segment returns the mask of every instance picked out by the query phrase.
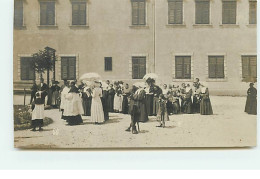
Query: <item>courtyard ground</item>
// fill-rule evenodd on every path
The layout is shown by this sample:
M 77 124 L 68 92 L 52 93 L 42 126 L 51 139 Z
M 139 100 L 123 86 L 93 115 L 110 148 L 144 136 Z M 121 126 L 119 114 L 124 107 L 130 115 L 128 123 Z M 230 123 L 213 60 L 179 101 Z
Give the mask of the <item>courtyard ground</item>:
M 84 123 L 78 126 L 68 126 L 64 120 L 60 119 L 61 113 L 57 109 L 45 111 L 46 116 L 52 118 L 54 122 L 48 126 L 44 127 L 44 131 L 40 132 L 33 132 L 29 130 L 17 131 L 14 132 L 14 146 L 18 148 L 106 148 L 130 148 L 176 147 L 233 147 L 256 146 L 256 139 L 257 119 L 255 115 L 249 115 L 244 112 L 244 108 L 246 97 L 212 96 L 211 101 L 213 108 L 214 115 L 208 116 L 203 116 L 199 114 L 183 114 L 170 116 L 170 121 L 166 121 L 166 128 L 157 128 L 158 123 L 154 117 L 149 117 L 148 123 L 140 123 L 140 133 L 135 135 L 125 131 L 130 123 L 130 116 L 116 113 L 110 113 L 110 119 L 104 125 L 94 125 L 90 123 L 90 117 L 83 117 Z M 21 104 L 23 97 L 15 96 L 14 104 Z

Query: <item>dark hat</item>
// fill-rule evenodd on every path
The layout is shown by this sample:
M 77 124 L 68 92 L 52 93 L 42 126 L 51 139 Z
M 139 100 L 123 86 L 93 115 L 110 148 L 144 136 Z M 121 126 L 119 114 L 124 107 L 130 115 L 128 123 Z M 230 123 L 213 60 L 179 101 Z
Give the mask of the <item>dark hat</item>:
M 79 93 L 79 90 L 76 86 L 72 86 L 70 89 L 69 93 Z

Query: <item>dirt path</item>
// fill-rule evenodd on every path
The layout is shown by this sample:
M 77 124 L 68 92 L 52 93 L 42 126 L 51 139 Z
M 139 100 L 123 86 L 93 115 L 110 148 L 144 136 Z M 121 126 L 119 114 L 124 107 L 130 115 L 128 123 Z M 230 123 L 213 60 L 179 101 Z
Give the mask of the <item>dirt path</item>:
M 212 147 L 223 146 L 227 147 L 236 146 L 247 146 L 256 145 L 256 116 L 250 115 L 243 113 L 245 101 L 245 97 L 211 97 L 214 115 L 210 116 L 202 116 L 198 114 L 188 114 L 174 115 L 170 117 L 170 121 L 166 122 L 167 127 L 163 129 L 154 126 L 158 125 L 154 117 L 150 118 L 149 122 L 140 124 L 141 132 L 136 136 L 124 131 L 129 125 L 130 121 L 130 116 L 111 112 L 109 121 L 103 125 L 94 125 L 89 123 L 89 117 L 84 117 L 84 124 L 77 126 L 67 126 L 65 121 L 60 119 L 61 113 L 57 110 L 46 110 L 46 116 L 51 117 L 55 122 L 45 127 L 43 132 L 33 132 L 29 130 L 17 131 L 14 132 L 15 140 L 15 147 L 24 148 L 90 148 L 141 147 Z

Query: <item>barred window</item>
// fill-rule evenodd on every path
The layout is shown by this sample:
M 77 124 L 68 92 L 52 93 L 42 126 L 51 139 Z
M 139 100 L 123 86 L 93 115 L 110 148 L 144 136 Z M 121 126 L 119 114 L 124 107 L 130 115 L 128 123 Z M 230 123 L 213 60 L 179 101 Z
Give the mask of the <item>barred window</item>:
M 135 79 L 142 79 L 146 73 L 146 57 L 132 57 L 132 78 Z
M 256 24 L 257 22 L 257 1 L 255 1 L 251 0 L 250 2 L 249 0 L 249 24 Z
M 225 77 L 224 72 L 224 56 L 209 56 L 208 59 L 208 66 L 209 78 L 223 78 Z
M 168 0 L 168 24 L 183 24 L 183 0 Z
M 53 1 L 40 1 L 40 25 L 55 25 L 55 2 Z
M 104 59 L 105 67 L 105 71 L 112 71 L 112 57 L 105 57 Z
M 257 56 L 242 56 L 242 75 L 243 81 L 248 82 L 255 82 L 257 78 Z
M 76 78 L 76 57 L 61 57 L 61 76 L 62 80 L 75 80 Z
M 210 1 L 208 0 L 196 0 L 195 2 L 196 2 L 195 11 L 195 15 L 196 21 L 195 19 L 196 24 L 209 24 L 210 22 Z
M 19 27 L 23 26 L 23 0 L 15 0 L 14 3 L 14 25 L 15 27 Z
M 21 80 L 35 80 L 35 69 L 33 68 L 32 61 L 33 61 L 33 57 L 21 57 L 20 60 L 20 67 L 21 73 L 20 77 L 21 75 Z
M 146 4 L 145 0 L 131 0 L 132 4 L 132 25 L 146 25 Z
M 82 1 L 72 1 L 72 25 L 84 25 L 88 24 L 86 22 L 86 9 L 87 5 L 86 2 Z
M 191 56 L 176 56 L 175 59 L 175 75 L 176 79 L 191 79 Z
M 222 24 L 236 24 L 236 18 L 237 4 L 236 0 L 223 0 L 222 3 Z

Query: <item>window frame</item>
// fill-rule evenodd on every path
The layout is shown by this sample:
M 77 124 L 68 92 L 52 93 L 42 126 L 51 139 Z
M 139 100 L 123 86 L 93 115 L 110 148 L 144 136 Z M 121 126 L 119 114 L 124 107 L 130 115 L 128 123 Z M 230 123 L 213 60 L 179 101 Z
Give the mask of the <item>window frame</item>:
M 249 25 L 256 25 L 257 23 L 257 0 L 249 0 L 249 11 L 248 15 L 249 15 L 248 21 Z M 255 11 L 255 16 L 254 19 L 255 17 L 255 21 L 253 24 L 251 21 L 251 17 L 252 19 L 251 14 L 251 3 L 255 3 L 256 6 Z
M 194 25 L 197 26 L 195 25 L 199 26 L 202 26 L 209 25 L 207 26 L 211 25 L 211 0 L 195 0 L 195 15 L 194 19 L 195 17 L 194 23 L 195 21 Z M 209 5 L 208 10 L 208 23 L 198 23 L 197 20 L 197 3 L 201 3 L 202 2 L 208 2 Z
M 172 26 L 179 26 L 184 25 L 184 0 L 167 0 L 168 4 L 167 2 L 168 9 L 167 20 L 167 25 Z M 181 23 L 170 23 L 170 5 L 169 7 L 170 3 L 169 5 L 170 2 L 180 2 L 182 3 L 182 7 L 181 12 L 182 10 L 181 19 Z
M 73 56 L 67 55 L 69 56 L 63 55 L 60 57 L 60 79 L 62 80 L 66 79 L 67 80 L 73 80 L 77 79 L 77 62 L 78 64 L 77 60 L 77 56 Z M 63 70 L 62 66 L 63 68 L 62 62 L 63 58 L 74 58 L 75 60 L 74 75 L 74 79 L 70 78 L 63 78 Z M 69 68 L 69 64 L 67 67 L 67 76 L 69 76 L 70 72 Z
M 250 80 L 248 81 L 246 80 L 250 78 L 250 79 L 254 79 L 255 78 L 257 82 L 257 56 L 256 54 L 242 54 L 241 57 L 240 63 L 241 65 L 241 69 L 240 67 L 241 71 L 241 81 L 244 82 L 251 82 Z M 248 74 L 248 77 L 244 77 L 243 68 L 243 57 L 250 57 L 248 58 L 253 57 L 255 57 L 256 59 L 256 77 L 252 77 L 250 73 L 250 77 Z M 249 66 L 251 70 L 251 66 L 249 64 Z M 249 70 L 250 72 L 252 71 L 250 70 Z
M 144 27 L 148 26 L 147 23 L 147 0 L 131 0 L 131 26 L 129 27 Z M 139 3 L 138 4 L 138 15 L 137 19 L 138 23 L 136 24 L 134 24 L 134 20 L 133 15 L 134 17 L 133 12 L 133 2 L 139 2 L 144 2 L 144 24 L 140 24 L 139 22 L 140 18 L 139 13 Z
M 192 78 L 192 56 L 190 55 L 176 55 L 174 59 L 175 63 L 175 79 L 180 80 L 191 80 Z M 181 77 L 177 77 L 177 67 L 178 69 L 177 65 L 176 60 L 177 62 L 177 58 L 182 58 L 182 75 Z M 188 57 L 189 59 L 190 57 L 189 70 L 189 77 L 186 78 L 185 75 L 185 69 L 184 71 L 185 64 L 184 59 Z
M 76 26 L 80 27 L 83 27 L 88 26 L 88 4 L 87 0 L 70 0 L 71 2 L 71 26 L 74 27 L 78 27 Z M 85 24 L 79 24 L 81 23 L 77 24 L 73 24 L 73 11 L 74 13 L 73 8 L 73 4 L 77 4 L 76 3 L 80 4 L 83 3 L 85 4 Z
M 226 78 L 225 73 L 225 55 L 209 55 L 208 58 L 208 78 L 209 80 L 220 79 L 224 79 Z M 218 67 L 216 62 L 215 67 L 215 77 L 211 77 L 210 74 L 210 60 L 211 58 L 215 58 L 215 59 L 219 58 L 223 58 L 223 77 L 221 77 L 216 74 L 218 70 L 217 71 Z
M 238 11 L 238 7 L 237 0 L 222 0 L 222 15 L 221 24 L 224 25 L 237 25 L 237 19 L 238 21 L 237 17 Z M 225 23 L 227 22 L 224 23 L 224 3 L 231 3 L 231 2 L 235 3 L 236 6 L 235 11 L 235 23 L 231 23 L 229 22 Z M 229 19 L 230 21 L 230 16 Z
M 104 57 L 104 70 L 105 72 L 109 72 L 113 71 L 113 58 L 111 57 Z M 112 60 L 108 62 L 110 62 L 109 66 L 108 67 L 107 63 L 107 60 Z M 110 67 L 112 68 L 107 68 Z
M 24 8 L 25 8 L 24 4 L 24 0 L 15 0 L 14 3 L 14 15 L 13 20 L 14 20 L 13 24 L 14 28 L 18 29 L 21 28 L 25 27 L 24 18 Z M 16 10 L 15 12 L 15 3 L 20 1 L 22 4 L 22 13 L 21 11 L 22 15 L 22 19 L 21 17 L 22 22 L 21 25 L 18 25 L 14 22 L 16 22 L 15 17 L 16 12 L 15 14 Z
M 131 58 L 131 62 L 132 68 L 131 66 L 132 72 L 131 79 L 136 80 L 144 79 L 143 78 L 144 76 L 147 72 L 147 56 L 132 56 Z M 144 68 L 145 71 L 144 72 L 143 76 L 139 73 L 137 76 L 139 77 L 135 77 L 134 70 L 134 62 L 133 64 L 134 58 L 139 59 L 145 59 Z M 137 67 L 139 67 L 138 71 L 139 70 L 140 73 L 140 66 Z M 140 64 L 141 63 L 137 64 L 140 65 Z
M 56 6 L 57 2 L 56 1 L 58 0 L 38 0 L 39 4 L 39 23 L 38 27 L 44 27 L 42 28 L 47 27 L 55 27 L 53 28 L 57 27 L 57 11 Z M 43 2 L 47 3 L 49 2 L 50 4 L 50 2 L 54 3 L 54 23 L 53 25 L 49 25 L 46 20 L 46 24 L 41 24 L 41 3 L 45 3 Z
M 29 60 L 29 57 L 32 61 L 33 57 L 32 56 L 26 55 L 27 56 L 23 55 L 25 56 L 19 56 L 19 62 L 18 66 L 19 70 L 18 69 L 18 74 L 20 74 L 19 79 L 22 81 L 32 81 L 36 80 L 36 73 L 34 68 L 32 68 L 33 72 L 33 78 L 30 78 L 30 74 L 29 73 L 30 73 L 28 69 L 26 70 L 28 73 L 25 79 L 24 77 L 23 79 L 22 73 L 23 69 L 22 71 L 22 61 L 23 61 L 22 59 L 26 60 L 24 59 L 28 58 Z

